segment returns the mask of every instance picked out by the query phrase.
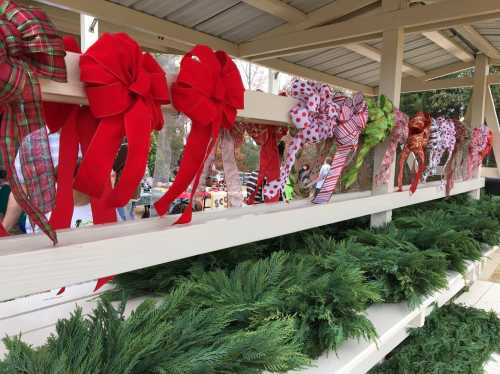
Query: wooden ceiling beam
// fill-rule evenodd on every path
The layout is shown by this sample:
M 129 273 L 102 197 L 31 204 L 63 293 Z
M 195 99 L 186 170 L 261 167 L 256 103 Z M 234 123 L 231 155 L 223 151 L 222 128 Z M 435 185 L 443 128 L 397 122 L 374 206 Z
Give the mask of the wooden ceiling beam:
M 466 39 L 470 42 L 478 49 L 487 56 L 492 59 L 500 59 L 500 51 L 497 49 L 483 36 L 473 27 L 469 25 L 462 25 L 455 27 L 455 30 Z
M 343 46 L 346 48 L 354 52 L 359 54 L 372 60 L 380 63 L 382 59 L 382 55 L 381 51 L 365 43 L 353 43 L 355 44 L 350 44 Z M 410 64 L 403 62 L 403 67 L 402 65 L 403 72 L 414 77 L 422 77 L 426 75 L 424 71 Z
M 307 14 L 305 19 L 297 22 L 291 22 L 277 27 L 260 35 L 255 39 L 261 39 L 278 35 L 281 35 L 296 31 L 304 30 L 330 22 L 333 20 L 341 18 L 371 5 L 375 4 L 380 0 L 358 0 L 354 1 L 350 0 L 337 0 L 332 3 L 311 12 Z
M 177 46 L 181 44 L 187 45 L 183 50 L 188 50 L 196 44 L 205 44 L 214 49 L 224 50 L 232 56 L 239 56 L 239 50 L 237 45 L 228 41 L 179 25 L 175 23 L 116 4 L 109 1 L 97 0 L 36 0 L 38 2 L 60 7 L 80 13 L 88 14 L 101 20 L 114 24 L 118 21 L 122 25 L 127 25 L 126 28 L 135 29 L 146 33 L 153 34 L 157 39 L 170 41 Z
M 282 19 L 287 21 L 291 23 L 298 23 L 303 21 L 307 18 L 307 14 L 304 13 L 290 5 L 280 0 L 244 0 L 242 1 L 251 6 L 274 16 Z
M 460 60 L 464 62 L 469 62 L 474 61 L 474 55 L 457 42 L 440 31 L 431 31 L 427 32 L 424 32 L 421 34 Z

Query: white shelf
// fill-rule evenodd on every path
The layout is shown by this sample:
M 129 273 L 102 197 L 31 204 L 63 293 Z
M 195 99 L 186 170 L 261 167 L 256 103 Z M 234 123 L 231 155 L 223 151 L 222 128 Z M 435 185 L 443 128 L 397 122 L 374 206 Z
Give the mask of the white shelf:
M 458 273 L 450 272 L 448 276 L 448 288 L 437 293 L 428 298 L 417 308 L 413 310 L 409 309 L 406 303 L 392 304 L 380 304 L 370 307 L 367 311 L 367 316 L 376 328 L 379 337 L 377 342 L 359 341 L 352 339 L 343 344 L 337 352 L 324 355 L 315 362 L 316 367 L 300 371 L 301 374 L 363 374 L 371 369 L 408 336 L 408 328 L 423 326 L 426 316 L 431 312 L 435 305 L 440 307 L 446 303 L 468 284 L 475 281 L 484 261 L 499 249 L 495 247 L 484 254 L 483 260 L 469 264 L 465 279 Z
M 407 337 L 407 328 L 421 326 L 434 305 L 441 306 L 447 302 L 463 288 L 465 284 L 474 282 L 485 261 L 495 262 L 500 252 L 496 246 L 483 252 L 483 260 L 469 264 L 466 279 L 456 273 L 449 273 L 448 278 L 448 288 L 429 297 L 417 308 L 413 310 L 409 309 L 405 303 L 393 304 L 381 304 L 370 307 L 367 311 L 367 316 L 376 328 L 379 338 L 376 343 L 369 343 L 364 341 L 350 340 L 343 344 L 336 354 L 332 353 L 323 356 L 315 363 L 316 367 L 301 371 L 302 374 L 365 373 Z M 50 334 L 54 333 L 57 320 L 63 318 L 68 318 L 78 305 L 82 307 L 84 313 L 89 313 L 96 305 L 96 294 L 92 293 L 95 282 L 90 282 L 69 287 L 63 295 L 55 296 L 56 290 L 41 294 L 0 303 L 0 330 L 2 334 L 13 335 L 22 334 L 23 340 L 29 344 L 36 346 L 42 345 Z M 477 302 L 491 287 L 481 287 L 485 282 L 478 281 L 465 296 L 480 287 L 481 289 L 473 299 Z M 126 315 L 137 307 L 145 298 L 139 298 L 129 301 L 126 310 Z M 5 353 L 5 347 L 0 342 L 0 359 Z
M 111 225 L 102 225 L 61 232 L 59 236 L 60 243 L 54 248 L 45 237 L 40 235 L 0 238 L 0 283 L 9 287 L 0 287 L 0 301 L 79 283 L 113 274 L 117 274 L 252 242 L 385 211 L 444 197 L 444 192 L 431 183 L 422 187 L 411 197 L 407 191 L 373 196 L 368 192 L 336 195 L 332 204 L 314 205 L 305 200 L 288 203 L 265 204 L 250 207 L 236 208 L 217 212 L 195 214 L 191 224 L 171 226 L 176 217 L 171 216 Z M 453 193 L 458 194 L 484 187 L 484 179 L 456 183 Z

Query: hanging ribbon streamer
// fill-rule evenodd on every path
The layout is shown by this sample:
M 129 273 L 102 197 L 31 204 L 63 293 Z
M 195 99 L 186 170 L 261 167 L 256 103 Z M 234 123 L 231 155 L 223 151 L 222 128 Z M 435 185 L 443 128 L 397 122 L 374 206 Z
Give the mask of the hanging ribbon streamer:
M 334 136 L 334 130 L 338 116 L 339 106 L 333 100 L 333 93 L 328 85 L 310 81 L 305 81 L 298 79 L 294 79 L 291 83 L 291 96 L 299 100 L 297 105 L 291 109 L 290 114 L 292 124 L 299 130 L 293 138 L 288 146 L 287 155 L 283 165 L 281 167 L 279 179 L 271 180 L 264 186 L 263 193 L 266 199 L 272 199 L 279 195 L 284 191 L 285 185 L 296 159 L 296 155 L 304 145 L 316 143 L 323 141 Z
M 368 118 L 368 108 L 363 95 L 359 93 L 350 98 L 342 96 L 336 96 L 334 100 L 340 108 L 338 123 L 334 130 L 337 147 L 330 170 L 319 193 L 315 197 L 312 202 L 316 204 L 328 203 L 336 188 L 337 182 L 348 160 L 349 155 L 356 151 L 360 136 L 366 125 Z
M 356 181 L 360 170 L 368 153 L 378 144 L 384 141 L 391 132 L 395 124 L 395 116 L 393 102 L 383 95 L 376 101 L 372 99 L 367 99 L 368 111 L 368 121 L 361 136 L 362 144 L 358 152 L 353 165 L 347 170 L 342 178 L 345 187 L 348 188 Z
M 418 170 L 416 170 L 411 183 L 410 189 L 410 193 L 414 193 L 416 190 L 422 174 L 426 168 L 425 161 L 425 151 L 430 135 L 430 129 L 432 121 L 430 115 L 426 113 L 419 112 L 409 122 L 409 134 L 407 142 L 402 152 L 399 162 L 398 185 L 398 191 L 402 192 L 403 182 L 403 177 L 404 165 L 410 153 L 413 153 L 418 161 Z
M 177 110 L 187 115 L 192 121 L 192 127 L 186 144 L 178 173 L 172 185 L 163 197 L 154 204 L 159 215 L 164 215 L 168 210 L 172 202 L 192 185 L 190 203 L 176 223 L 186 223 L 191 221 L 192 213 L 192 201 L 199 182 L 205 161 L 210 154 L 219 136 L 220 128 L 231 129 L 236 118 L 237 109 L 244 109 L 244 87 L 238 69 L 227 53 L 220 51 L 214 52 L 207 46 L 199 45 L 183 57 L 177 81 L 172 86 L 172 101 Z
M 466 179 L 471 179 L 475 170 L 480 166 L 484 158 L 491 152 L 492 148 L 493 135 L 492 131 L 488 128 L 486 124 L 484 124 L 479 127 L 473 129 L 472 134 L 472 138 L 468 148 L 467 167 L 467 174 Z
M 57 240 L 56 233 L 51 227 L 42 210 L 29 198 L 30 192 L 36 195 L 36 191 L 24 191 L 18 178 L 14 165 L 16 154 L 16 144 L 22 144 L 23 139 L 32 132 L 45 127 L 45 121 L 42 114 L 40 85 L 37 79 L 40 77 L 60 82 L 66 82 L 66 72 L 64 60 L 65 53 L 63 42 L 56 30 L 43 11 L 35 8 L 20 7 L 11 1 L 3 0 L 0 4 L 0 113 L 1 117 L 0 132 L 0 150 L 6 166 L 9 182 L 16 200 L 29 217 L 31 222 L 41 228 L 55 244 Z M 6 231 L 2 228 L 0 235 L 5 235 Z
M 429 151 L 429 163 L 423 174 L 422 179 L 423 183 L 427 181 L 428 177 L 433 176 L 437 174 L 437 169 L 446 151 L 448 151 L 448 156 L 442 169 L 445 170 L 447 165 L 451 158 L 456 144 L 456 137 L 455 126 L 452 120 L 441 117 L 436 118 L 438 119 L 433 119 L 432 122 L 430 138 L 427 147 Z
M 461 169 L 464 162 L 464 156 L 467 152 L 467 145 L 470 139 L 471 134 L 470 131 L 464 124 L 457 120 L 453 120 L 453 124 L 455 129 L 455 147 L 450 160 L 445 169 L 446 189 L 446 195 L 449 196 L 451 191 L 454 186 L 455 176 L 456 172 Z
M 271 181 L 279 179 L 280 175 L 280 166 L 281 162 L 278 147 L 280 139 L 288 133 L 288 128 L 279 126 L 261 124 L 245 123 L 238 124 L 256 143 L 260 147 L 259 160 L 259 172 L 255 190 L 247 199 L 247 204 L 251 205 L 255 203 L 256 195 L 259 189 L 263 187 L 266 181 Z M 273 197 L 268 197 L 264 196 L 264 202 L 268 203 L 280 200 L 278 194 Z
M 163 125 L 163 117 L 160 106 L 169 103 L 168 90 L 165 73 L 150 54 L 142 52 L 138 44 L 125 33 L 103 34 L 80 58 L 80 76 L 86 91 L 93 116 L 100 120 L 98 127 L 78 171 L 74 185 L 75 189 L 95 198 L 104 197 L 108 207 L 120 207 L 126 205 L 133 196 L 146 168 L 152 131 L 161 129 Z M 128 147 L 127 157 L 119 182 L 112 190 L 106 191 L 115 158 L 124 137 L 127 137 Z
M 227 187 L 228 201 L 228 207 L 241 207 L 243 204 L 243 197 L 238 167 L 237 167 L 235 155 L 235 140 L 233 137 L 233 131 L 223 128 L 220 132 L 219 141 L 222 156 L 224 175 Z M 200 192 L 206 187 L 206 180 L 210 172 L 210 168 L 215 161 L 216 157 L 217 144 L 216 144 L 207 158 L 205 162 L 203 171 L 200 178 L 200 182 L 197 191 Z
M 397 147 L 400 144 L 406 144 L 408 137 L 408 124 L 409 120 L 408 116 L 399 110 L 395 108 L 395 125 L 390 138 L 389 144 L 385 153 L 378 173 L 375 177 L 375 184 L 380 185 L 390 183 L 394 181 L 390 181 L 392 165 L 395 158 Z

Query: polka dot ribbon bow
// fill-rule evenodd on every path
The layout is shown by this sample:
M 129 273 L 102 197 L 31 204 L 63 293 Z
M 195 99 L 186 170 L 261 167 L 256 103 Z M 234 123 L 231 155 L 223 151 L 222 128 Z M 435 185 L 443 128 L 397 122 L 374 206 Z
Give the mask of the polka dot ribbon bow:
M 270 181 L 264 188 L 263 191 L 265 198 L 270 200 L 284 191 L 285 185 L 296 159 L 296 155 L 304 145 L 315 143 L 325 140 L 334 136 L 334 129 L 336 125 L 338 117 L 339 106 L 333 99 L 334 95 L 331 89 L 328 85 L 310 81 L 305 81 L 298 79 L 294 79 L 291 84 L 291 96 L 299 100 L 297 105 L 291 109 L 290 114 L 292 124 L 299 130 L 288 145 L 287 156 L 281 168 L 279 179 Z
M 312 202 L 316 204 L 328 203 L 335 190 L 339 178 L 348 160 L 349 155 L 357 149 L 360 136 L 367 123 L 368 117 L 368 107 L 363 95 L 360 92 L 351 98 L 342 96 L 337 96 L 333 99 L 340 108 L 338 122 L 333 130 L 337 146 L 330 170 L 319 193 L 315 197 Z
M 53 175 L 48 178 L 46 173 L 42 180 L 37 172 L 30 176 L 26 175 L 24 179 L 28 191 L 23 190 L 14 166 L 17 144 L 22 144 L 23 139 L 33 132 L 45 128 L 45 122 L 42 109 L 40 84 L 37 78 L 45 78 L 60 82 L 66 82 L 66 69 L 64 59 L 65 54 L 63 41 L 52 24 L 43 11 L 35 8 L 22 7 L 9 0 L 0 0 L 0 150 L 7 170 L 9 182 L 15 198 L 29 217 L 32 223 L 40 227 L 55 244 L 58 238 L 44 214 L 43 203 L 44 196 L 40 196 L 40 191 L 46 191 L 48 186 L 54 186 Z M 43 152 L 38 158 L 42 161 L 50 158 L 50 153 Z M 0 237 L 8 234 L 0 223 Z M 40 149 L 49 149 L 46 137 Z M 30 186 L 38 185 L 40 189 L 30 190 Z M 55 191 L 49 194 L 52 202 Z M 37 205 L 36 195 L 42 198 Z M 29 178 L 35 178 L 34 184 Z M 53 164 L 49 169 L 53 170 Z M 46 179 L 52 177 L 52 181 Z
M 472 138 L 468 148 L 467 167 L 467 179 L 471 179 L 475 170 L 480 166 L 484 158 L 491 152 L 492 148 L 492 144 L 493 136 L 492 131 L 488 128 L 486 124 L 484 124 L 478 128 L 474 128 L 472 132 Z
M 456 133 L 454 121 L 443 117 L 440 117 L 436 119 L 432 119 L 431 132 L 429 142 L 427 148 L 429 152 L 429 162 L 427 167 L 423 174 L 422 179 L 425 183 L 429 177 L 437 174 L 437 169 L 441 162 L 441 160 L 446 151 L 448 151 L 448 156 L 443 167 L 445 169 L 452 156 L 456 142 Z
M 418 170 L 416 170 L 411 183 L 410 190 L 410 194 L 415 192 L 422 174 L 426 167 L 425 152 L 429 139 L 432 121 L 430 115 L 419 111 L 409 122 L 409 134 L 407 142 L 402 152 L 399 162 L 398 185 L 398 191 L 402 192 L 403 182 L 403 177 L 404 165 L 408 158 L 410 153 L 414 154 L 418 162 Z
M 394 182 L 390 181 L 391 177 L 391 165 L 393 164 L 395 157 L 398 144 L 406 144 L 408 137 L 408 125 L 409 119 L 407 115 L 399 110 L 395 108 L 395 125 L 391 135 L 389 144 L 384 156 L 378 173 L 375 177 L 375 181 L 376 185 L 380 185 Z
M 218 139 L 221 129 L 231 129 L 234 125 L 238 109 L 244 109 L 244 88 L 239 71 L 234 63 L 227 53 L 220 51 L 215 52 L 209 47 L 202 45 L 198 45 L 183 57 L 177 81 L 172 85 L 172 99 L 174 107 L 179 111 L 187 115 L 192 121 L 192 127 L 184 151 L 179 170 L 174 182 L 165 195 L 154 204 L 159 215 L 164 215 L 168 210 L 172 202 L 192 185 L 190 203 L 176 223 L 187 223 L 191 221 L 192 213 L 192 201 L 203 171 L 203 167 Z

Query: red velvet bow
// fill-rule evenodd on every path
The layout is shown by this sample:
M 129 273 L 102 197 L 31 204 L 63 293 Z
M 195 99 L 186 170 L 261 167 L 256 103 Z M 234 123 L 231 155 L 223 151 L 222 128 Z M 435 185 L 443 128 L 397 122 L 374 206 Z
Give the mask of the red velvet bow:
M 81 80 L 86 83 L 86 91 L 92 113 L 100 122 L 79 169 L 74 186 L 77 190 L 94 197 L 104 197 L 108 206 L 119 207 L 128 203 L 144 174 L 149 153 L 151 132 L 163 128 L 163 118 L 160 105 L 169 104 L 168 89 L 165 75 L 162 69 L 150 54 L 142 52 L 138 44 L 126 34 L 118 33 L 116 34 L 105 34 L 82 55 L 80 61 Z M 106 191 L 115 157 L 125 135 L 128 141 L 128 152 L 124 168 L 119 183 L 110 191 Z
M 237 109 L 244 108 L 244 87 L 237 67 L 228 55 L 222 51 L 213 52 L 208 46 L 199 45 L 183 57 L 177 82 L 172 85 L 172 98 L 173 104 L 177 110 L 186 114 L 192 121 L 192 126 L 180 165 L 179 171 L 173 184 L 162 198 L 155 203 L 155 207 L 159 215 L 165 214 L 168 210 L 171 203 L 188 188 L 193 181 L 192 192 L 196 190 L 205 160 L 210 153 L 218 137 L 221 126 L 230 129 L 233 125 L 236 117 Z M 190 204 L 176 223 L 186 223 L 191 221 L 193 192 Z
M 98 122 L 92 115 L 89 108 L 71 104 L 44 102 L 43 107 L 48 129 L 52 132 L 60 131 L 58 172 L 57 173 L 57 189 L 55 206 L 51 214 L 49 221 L 54 230 L 70 228 L 74 209 L 73 188 L 73 182 L 76 169 L 79 149 L 81 147 L 82 155 L 85 155 L 91 140 L 97 129 Z M 107 207 L 103 199 L 92 198 L 91 203 L 93 224 L 99 224 L 116 222 L 116 212 L 114 208 Z M 69 52 L 81 53 L 80 49 L 75 38 L 71 36 L 64 36 L 64 42 L 65 50 Z M 96 291 L 113 278 L 109 276 L 98 280 L 94 290 Z M 56 295 L 62 294 L 65 290 L 63 286 Z M 110 180 L 106 187 L 109 191 L 111 187 Z
M 97 121 L 92 115 L 88 107 L 80 107 L 79 105 L 44 102 L 43 107 L 46 120 L 50 132 L 60 131 L 59 157 L 57 177 L 57 185 L 56 202 L 49 221 L 54 230 L 70 228 L 74 208 L 73 191 L 73 182 L 77 164 L 78 152 L 81 145 L 82 155 L 85 155 L 91 140 L 97 128 Z M 91 198 L 91 205 L 94 224 L 98 224 L 116 222 L 116 213 L 114 208 L 107 207 L 103 199 Z M 75 37 L 64 36 L 65 51 L 80 53 Z M 111 190 L 111 185 L 109 181 L 106 188 Z

